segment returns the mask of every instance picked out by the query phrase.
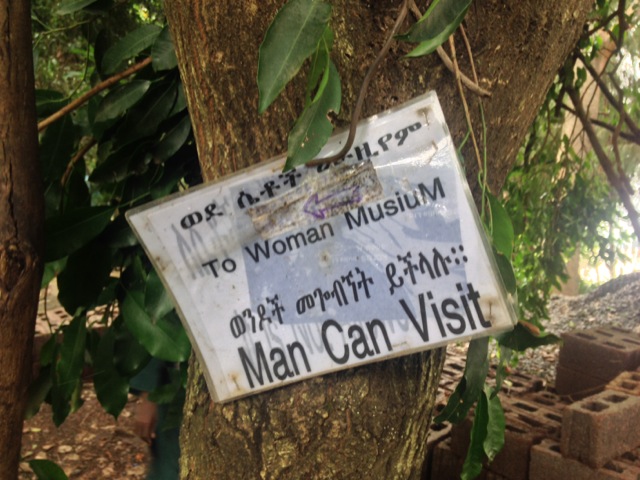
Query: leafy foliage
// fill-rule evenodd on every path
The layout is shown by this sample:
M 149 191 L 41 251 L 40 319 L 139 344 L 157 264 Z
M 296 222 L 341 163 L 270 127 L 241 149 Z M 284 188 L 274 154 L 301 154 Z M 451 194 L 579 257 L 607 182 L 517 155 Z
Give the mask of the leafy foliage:
M 43 400 L 52 405 L 54 422 L 58 424 L 81 405 L 80 394 L 84 372 L 91 369 L 97 396 L 106 411 L 117 417 L 126 403 L 130 381 L 155 356 L 171 362 L 185 361 L 190 352 L 189 341 L 158 278 L 123 217 L 129 208 L 201 181 L 184 95 L 168 30 L 154 24 L 137 25 L 137 20 L 129 23 L 131 29 L 115 39 L 104 33 L 95 34 L 95 43 L 86 49 L 93 54 L 86 64 L 86 77 L 98 82 L 155 51 L 157 55 L 151 65 L 96 96 L 78 110 L 48 127 L 41 136 L 41 162 L 45 175 L 47 262 L 43 286 L 57 277 L 60 302 L 73 317 L 72 321 L 58 328 L 41 353 L 41 370 L 30 391 L 29 415 L 34 415 Z M 121 11 L 93 10 L 95 2 L 69 1 L 61 5 L 62 12 L 94 27 L 109 23 L 109 15 L 122 15 Z M 43 118 L 67 103 L 68 91 L 49 89 L 37 92 L 39 117 Z M 61 478 L 53 465 L 34 463 L 31 468 L 48 478 Z M 177 399 L 184 379 L 179 376 L 169 386 Z M 100 307 L 105 312 L 101 318 L 89 313 Z

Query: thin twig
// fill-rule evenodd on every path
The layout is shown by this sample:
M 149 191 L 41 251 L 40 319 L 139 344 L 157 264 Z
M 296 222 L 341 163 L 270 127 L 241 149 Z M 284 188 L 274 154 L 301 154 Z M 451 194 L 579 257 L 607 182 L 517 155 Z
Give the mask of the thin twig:
M 97 140 L 95 138 L 91 138 L 89 142 L 83 147 L 71 158 L 61 179 L 61 185 L 63 188 L 66 184 L 74 168 L 76 163 L 85 156 L 90 149 L 97 144 Z
M 81 106 L 91 98 L 106 89 L 123 79 L 141 70 L 150 64 L 152 60 L 152 57 L 148 57 L 120 73 L 109 78 L 98 84 L 86 93 L 45 119 L 38 123 L 38 131 L 40 132 L 53 123 L 67 114 L 73 111 Z
M 618 112 L 633 134 L 640 136 L 640 129 L 633 121 L 626 112 L 623 106 L 619 104 L 617 100 L 599 75 L 593 67 L 580 52 L 577 52 L 577 56 L 583 63 L 598 85 L 603 94 L 609 102 Z
M 455 75 L 460 95 L 463 105 L 466 119 L 471 135 L 472 140 L 478 163 L 479 173 L 483 171 L 482 159 L 477 142 L 471 120 L 471 118 L 468 106 L 462 85 L 461 79 L 458 66 L 456 53 L 453 36 L 453 35 L 449 37 L 449 42 L 455 71 Z
M 622 121 L 618 119 L 618 121 L 612 136 L 612 143 L 616 164 L 618 175 L 627 191 L 630 195 L 634 195 L 634 191 L 630 181 L 627 177 L 622 166 L 621 158 L 618 141 L 619 141 L 621 130 L 622 125 Z M 619 96 L 619 103 L 624 105 L 624 91 L 621 89 L 618 90 Z
M 605 129 L 612 133 L 615 132 L 615 127 L 607 123 L 596 118 L 590 118 L 589 121 L 594 125 Z M 627 141 L 631 142 L 635 144 L 640 145 L 640 137 L 634 135 L 628 132 L 620 131 L 620 137 Z M 565 103 L 560 104 L 561 108 L 567 111 L 573 115 L 577 117 L 577 112 L 572 108 Z
M 624 181 L 617 175 L 611 162 L 600 142 L 581 102 L 579 93 L 572 87 L 568 87 L 567 92 L 571 100 L 574 105 L 577 116 L 581 122 L 593 149 L 610 183 L 616 190 L 627 212 L 637 238 L 640 240 L 640 221 L 632 201 L 624 185 Z
M 583 35 L 583 39 L 585 37 L 589 37 L 594 33 L 602 29 L 614 18 L 618 15 L 618 14 L 617 10 L 606 17 L 597 25 L 588 31 Z
M 355 137 L 357 124 L 360 118 L 362 108 L 366 94 L 370 81 L 382 60 L 385 58 L 397 33 L 407 14 L 409 0 L 403 0 L 397 19 L 388 36 L 381 50 L 369 68 L 362 82 L 353 115 L 351 120 L 348 137 L 342 149 L 336 154 L 323 158 L 315 159 L 305 164 L 309 167 L 325 164 L 333 163 L 343 158 L 348 152 L 353 144 Z
M 459 72 L 461 80 L 466 87 L 474 93 L 480 96 L 492 97 L 492 93 L 480 86 L 474 69 L 474 76 L 477 80 L 475 82 L 463 73 Z M 453 63 L 444 49 L 440 46 L 436 48 L 436 52 L 443 63 L 448 70 L 455 75 L 455 71 Z M 410 0 L 409 8 L 418 21 L 422 16 L 420 11 L 414 0 Z M 473 69 L 473 62 L 472 67 Z
M 619 0 L 619 4 L 618 6 L 617 13 L 619 18 L 618 23 L 619 21 L 619 37 L 616 42 L 617 50 L 618 52 L 623 46 L 624 37 L 625 31 L 629 28 L 626 19 L 626 0 Z
M 473 57 L 473 55 L 470 43 L 466 34 L 466 30 L 461 23 L 459 29 L 462 35 L 465 46 L 468 54 L 474 80 L 477 85 L 479 82 L 477 74 L 475 67 L 475 63 Z
M 485 89 L 481 87 L 471 79 L 467 76 L 464 73 L 460 72 L 460 77 L 463 84 L 471 91 L 476 94 L 480 96 L 491 97 L 492 93 Z M 453 63 L 443 48 L 441 46 L 436 49 L 436 52 L 440 58 L 443 63 L 447 68 L 450 72 L 455 74 Z

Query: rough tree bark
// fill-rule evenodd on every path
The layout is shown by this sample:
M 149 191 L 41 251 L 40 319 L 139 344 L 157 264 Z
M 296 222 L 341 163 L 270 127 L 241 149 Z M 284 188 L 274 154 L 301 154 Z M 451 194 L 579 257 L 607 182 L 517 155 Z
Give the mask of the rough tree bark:
M 190 479 L 277 479 L 300 478 L 327 479 L 375 478 L 394 479 L 420 479 L 426 438 L 444 353 L 437 350 L 317 378 L 225 405 L 214 405 L 210 399 L 197 362 L 192 363 L 182 436 L 182 477 Z M 258 45 L 282 0 L 251 0 L 245 1 L 165 0 L 166 11 L 174 39 L 194 127 L 204 178 L 210 180 L 285 151 L 287 131 L 300 108 L 302 81 L 289 87 L 264 115 L 258 117 L 256 77 Z M 493 191 L 500 188 L 523 139 L 557 71 L 574 46 L 593 1 L 589 0 L 524 0 L 516 3 L 506 0 L 476 0 L 465 22 L 481 84 L 494 94 L 483 102 L 487 129 L 488 180 Z M 337 121 L 345 127 L 366 69 L 376 55 L 394 21 L 401 0 L 333 0 L 332 25 L 336 33 L 335 60 L 343 80 L 344 107 Z M 455 141 L 459 143 L 468 130 L 463 107 L 454 78 L 435 55 L 419 60 L 401 59 L 408 47 L 396 44 L 369 88 L 364 117 L 389 108 L 433 88 L 437 91 Z M 463 153 L 470 183 L 475 186 L 478 166 L 469 142 Z M 479 137 L 482 130 L 477 98 L 467 91 L 473 125 Z M 470 75 L 469 61 L 458 35 L 456 42 L 461 69 Z
M 38 145 L 36 123 L 30 18 L 30 6 L 28 1 L 0 0 L 0 369 L 0 476 L 8 480 L 17 478 L 25 402 L 31 367 L 32 343 L 42 269 L 43 233 L 43 201 L 40 197 L 41 193 L 37 151 Z

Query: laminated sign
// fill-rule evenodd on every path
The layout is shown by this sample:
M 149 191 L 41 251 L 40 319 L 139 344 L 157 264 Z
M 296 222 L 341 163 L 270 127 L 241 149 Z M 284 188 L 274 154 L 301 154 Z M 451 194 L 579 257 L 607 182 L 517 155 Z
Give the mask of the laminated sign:
M 516 318 L 499 276 L 477 215 L 436 95 L 430 92 L 398 108 L 360 122 L 352 149 L 342 163 L 283 171 L 284 158 L 261 164 L 219 181 L 129 212 L 128 218 L 172 297 L 203 368 L 213 400 L 226 401 L 329 372 L 425 350 L 452 342 L 496 333 L 512 328 Z M 320 156 L 339 151 L 347 133 L 332 137 Z

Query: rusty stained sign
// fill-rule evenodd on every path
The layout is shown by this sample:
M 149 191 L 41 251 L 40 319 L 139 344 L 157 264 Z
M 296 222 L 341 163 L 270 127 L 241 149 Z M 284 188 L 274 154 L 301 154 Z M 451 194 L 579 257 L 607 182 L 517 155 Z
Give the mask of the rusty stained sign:
M 227 401 L 318 375 L 510 329 L 516 323 L 511 298 L 506 294 L 482 229 L 435 93 L 429 93 L 397 108 L 360 122 L 354 146 L 341 164 L 283 171 L 284 157 L 264 163 L 221 180 L 131 211 L 127 217 L 170 293 L 205 372 L 211 394 L 216 401 Z M 338 151 L 347 133 L 332 137 L 321 156 Z

